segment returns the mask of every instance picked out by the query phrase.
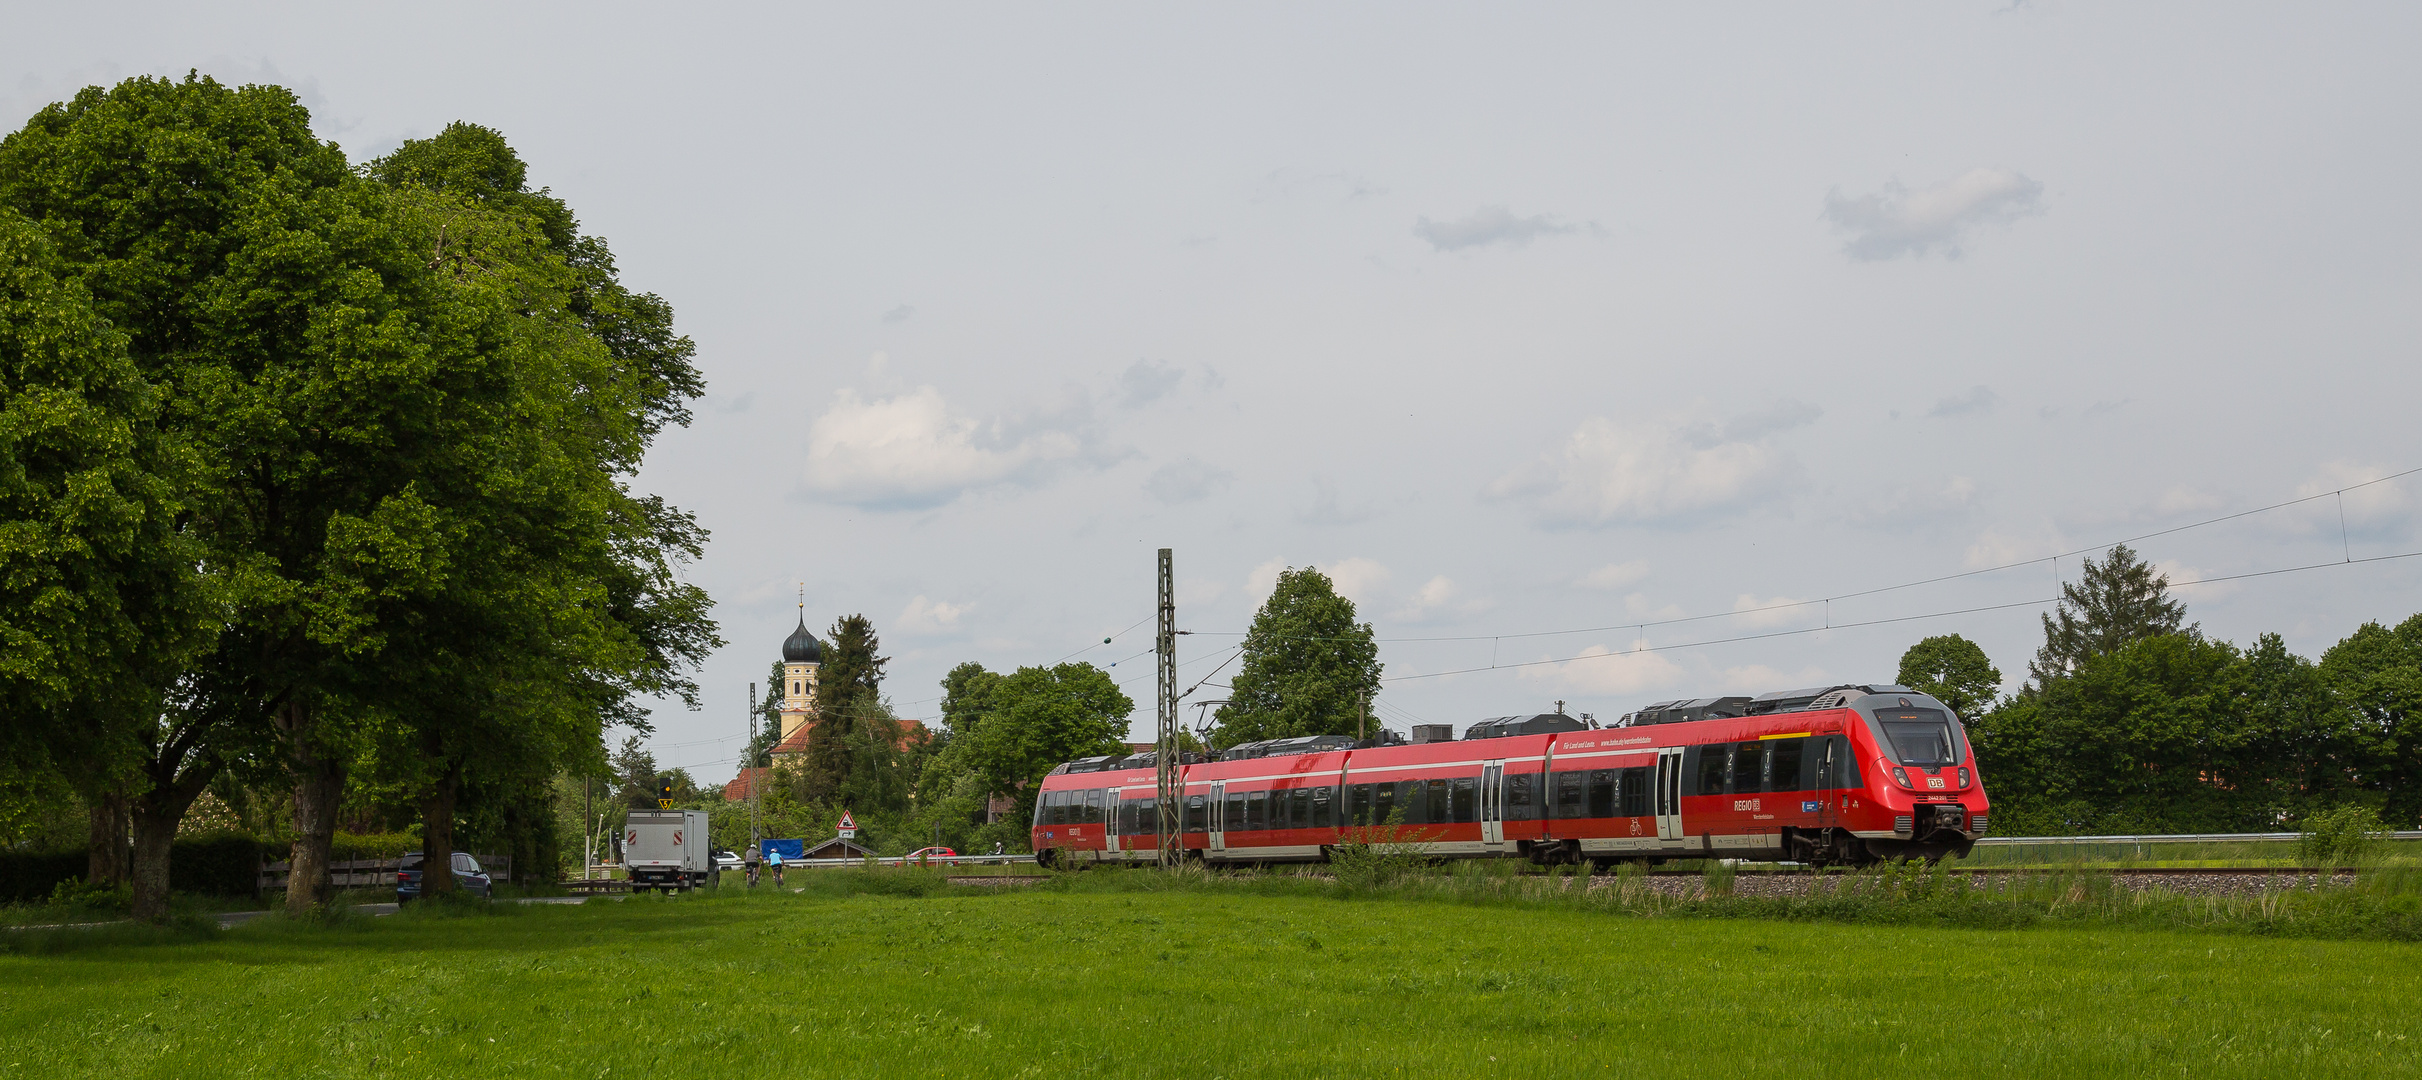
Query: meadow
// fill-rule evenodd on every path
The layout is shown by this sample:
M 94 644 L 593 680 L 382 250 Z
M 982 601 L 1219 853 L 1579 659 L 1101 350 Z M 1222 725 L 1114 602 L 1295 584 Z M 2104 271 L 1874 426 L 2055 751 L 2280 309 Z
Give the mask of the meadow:
M 52 932 L 0 960 L 0 1077 L 386 1076 L 439 1073 L 526 1076 L 1227 1076 L 1656 1075 L 2313 1076 L 2414 1074 L 2422 1065 L 2422 945 L 2084 925 L 1991 929 L 1740 918 L 1643 918 L 1567 904 L 1368 898 L 1281 879 L 1162 887 L 1145 873 L 1072 875 L 1038 886 L 985 890 L 945 886 L 934 873 L 844 871 L 794 879 L 806 892 L 738 891 L 545 907 L 434 905 L 388 918 L 272 919 L 222 932 L 201 923 Z

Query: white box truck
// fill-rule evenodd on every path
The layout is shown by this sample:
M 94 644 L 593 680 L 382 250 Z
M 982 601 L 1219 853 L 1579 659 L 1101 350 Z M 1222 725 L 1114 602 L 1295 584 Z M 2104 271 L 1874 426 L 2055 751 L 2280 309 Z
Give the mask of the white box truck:
M 624 865 L 633 890 L 656 889 L 667 891 L 714 886 L 718 881 L 709 834 L 709 814 L 700 810 L 633 810 L 628 812 L 624 832 Z

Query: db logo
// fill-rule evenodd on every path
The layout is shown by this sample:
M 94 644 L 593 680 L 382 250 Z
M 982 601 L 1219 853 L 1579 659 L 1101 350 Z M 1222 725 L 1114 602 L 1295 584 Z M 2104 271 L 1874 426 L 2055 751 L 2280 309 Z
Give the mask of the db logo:
M 1945 787 L 1945 781 L 1939 777 L 1929 777 L 1927 784 L 1928 788 L 1933 789 L 1941 789 Z

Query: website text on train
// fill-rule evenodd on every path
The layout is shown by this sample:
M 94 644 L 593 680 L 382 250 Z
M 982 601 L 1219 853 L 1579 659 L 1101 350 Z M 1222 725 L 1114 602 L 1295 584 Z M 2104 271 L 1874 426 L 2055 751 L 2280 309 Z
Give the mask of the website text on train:
M 1474 724 L 1459 741 L 1446 726 L 1415 728 L 1415 741 L 1318 736 L 1244 744 L 1215 755 L 1188 755 L 1182 767 L 1181 846 L 1186 856 L 1214 863 L 1324 862 L 1335 845 L 1381 838 L 1410 843 L 1439 858 L 1523 857 L 1542 864 L 1711 857 L 1841 864 L 1965 854 L 1988 829 L 1989 803 L 1959 717 L 1933 697 L 1892 685 L 1841 685 L 1762 695 L 1656 702 L 1605 728 L 1560 713 L 1498 718 Z M 1044 779 L 1032 825 L 1033 848 L 1044 863 L 1155 860 L 1158 845 L 1154 753 L 1065 762 Z

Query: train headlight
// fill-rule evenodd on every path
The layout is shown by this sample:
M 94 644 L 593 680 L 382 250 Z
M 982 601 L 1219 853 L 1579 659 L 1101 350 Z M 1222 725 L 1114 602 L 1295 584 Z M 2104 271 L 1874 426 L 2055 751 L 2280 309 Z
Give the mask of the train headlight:
M 1911 786 L 1909 777 L 1902 767 L 1896 766 L 1891 769 L 1893 777 L 1898 785 L 1907 788 Z
M 1966 767 L 1962 767 L 1958 769 L 1957 776 L 1959 786 L 1964 789 L 1970 785 L 1970 770 Z

